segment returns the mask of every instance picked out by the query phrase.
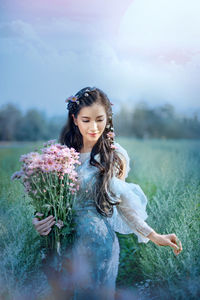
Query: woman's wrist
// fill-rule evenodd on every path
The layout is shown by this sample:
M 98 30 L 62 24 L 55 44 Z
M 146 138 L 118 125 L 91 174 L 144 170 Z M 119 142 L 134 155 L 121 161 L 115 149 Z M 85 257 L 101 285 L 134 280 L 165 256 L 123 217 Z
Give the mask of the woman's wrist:
M 159 237 L 159 234 L 154 230 L 146 237 L 148 238 L 153 242 L 155 243 L 155 241 L 156 243 Z

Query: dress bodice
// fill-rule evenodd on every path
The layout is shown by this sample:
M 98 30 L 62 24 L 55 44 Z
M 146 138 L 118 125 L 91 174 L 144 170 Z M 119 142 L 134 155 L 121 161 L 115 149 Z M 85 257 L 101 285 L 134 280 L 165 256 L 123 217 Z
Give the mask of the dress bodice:
M 97 176 L 99 171 L 99 169 L 89 164 L 90 156 L 90 152 L 88 153 L 80 153 L 80 157 L 79 159 L 81 163 L 81 165 L 76 166 L 76 170 L 78 174 L 78 179 L 77 184 L 79 185 L 79 189 L 76 194 L 76 209 L 89 209 L 87 208 L 93 209 L 91 208 L 96 209 L 94 201 L 95 192 Z M 95 158 L 99 157 L 99 153 Z

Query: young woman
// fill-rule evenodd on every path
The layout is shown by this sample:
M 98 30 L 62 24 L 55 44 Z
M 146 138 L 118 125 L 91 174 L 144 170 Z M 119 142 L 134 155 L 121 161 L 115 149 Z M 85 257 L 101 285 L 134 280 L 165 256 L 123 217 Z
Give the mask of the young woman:
M 134 233 L 138 238 L 138 242 L 146 243 L 150 240 L 154 243 L 160 246 L 169 246 L 173 248 L 175 254 L 178 255 L 182 250 L 182 246 L 177 244 L 177 238 L 175 234 L 159 234 L 148 225 L 145 221 L 147 217 L 146 209 L 147 199 L 139 185 L 131 183 L 127 183 L 125 180 L 130 169 L 129 164 L 129 158 L 126 150 L 119 144 L 114 141 L 114 135 L 112 117 L 112 104 L 104 92 L 97 88 L 86 87 L 82 89 L 73 97 L 67 99 L 69 113 L 68 118 L 68 122 L 61 132 L 60 141 L 61 143 L 74 148 L 80 153 L 80 159 L 82 164 L 77 167 L 78 177 L 80 187 L 76 197 L 76 222 L 77 226 L 76 235 L 76 241 L 73 248 L 73 256 L 75 269 L 79 275 L 81 269 L 83 281 L 77 281 L 73 299 L 82 299 L 88 295 L 92 300 L 92 294 L 96 300 L 97 296 L 101 294 L 101 299 L 114 299 L 115 285 L 118 270 L 119 258 L 119 245 L 117 236 L 115 232 L 126 234 Z M 40 221 L 35 217 L 34 224 L 36 229 L 40 235 L 48 235 L 52 226 L 56 223 L 52 215 Z

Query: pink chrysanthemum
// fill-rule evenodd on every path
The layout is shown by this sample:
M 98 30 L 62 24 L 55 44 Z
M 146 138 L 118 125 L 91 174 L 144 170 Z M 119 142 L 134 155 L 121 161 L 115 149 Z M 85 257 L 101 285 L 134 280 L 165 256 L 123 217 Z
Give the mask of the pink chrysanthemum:
M 112 144 L 111 143 L 111 147 L 110 145 L 111 149 L 118 149 L 118 147 L 116 145 Z
M 59 250 L 55 247 L 60 243 L 62 232 L 62 227 L 71 223 L 73 215 L 73 206 L 75 197 L 71 197 L 79 190 L 78 179 L 78 174 L 76 170 L 76 165 L 81 165 L 79 158 L 79 153 L 73 148 L 68 148 L 67 146 L 55 143 L 55 140 L 51 140 L 44 144 L 44 148 L 40 149 L 40 152 L 32 152 L 21 156 L 20 159 L 22 166 L 20 171 L 13 174 L 11 178 L 12 180 L 16 179 L 20 179 L 32 201 L 32 203 L 37 213 L 37 217 L 43 216 L 43 219 L 49 215 L 54 215 L 56 218 L 56 229 L 52 228 L 52 234 L 46 241 L 48 247 Z M 72 230 L 70 234 L 73 232 L 73 227 Z
M 114 138 L 115 134 L 114 132 L 110 131 L 107 133 L 107 137 L 110 138 Z

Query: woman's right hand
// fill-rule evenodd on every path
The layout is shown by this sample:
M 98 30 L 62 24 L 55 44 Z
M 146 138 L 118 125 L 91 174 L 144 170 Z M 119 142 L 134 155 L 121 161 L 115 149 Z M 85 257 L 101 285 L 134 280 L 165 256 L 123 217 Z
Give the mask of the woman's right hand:
M 147 236 L 151 241 L 160 246 L 169 246 L 173 248 L 174 250 L 174 254 L 177 255 L 183 250 L 181 241 L 180 241 L 174 233 L 170 234 L 160 234 L 156 233 L 153 229 L 153 232 L 152 232 Z
M 46 217 L 45 219 L 39 220 L 37 217 L 33 218 L 32 222 L 37 232 L 41 235 L 48 235 L 52 228 L 51 227 L 56 223 L 55 219 L 56 218 L 51 215 L 51 216 Z M 42 216 L 44 214 L 38 213 L 36 215 Z

